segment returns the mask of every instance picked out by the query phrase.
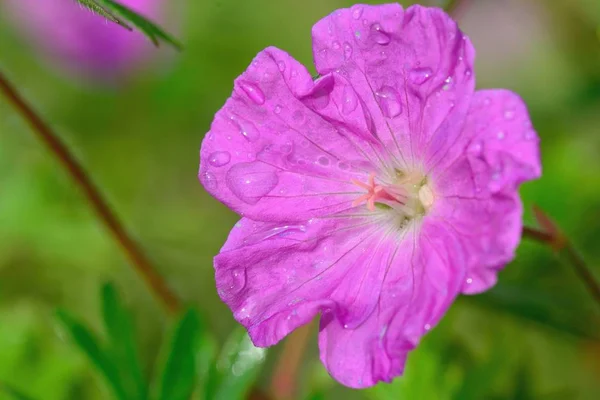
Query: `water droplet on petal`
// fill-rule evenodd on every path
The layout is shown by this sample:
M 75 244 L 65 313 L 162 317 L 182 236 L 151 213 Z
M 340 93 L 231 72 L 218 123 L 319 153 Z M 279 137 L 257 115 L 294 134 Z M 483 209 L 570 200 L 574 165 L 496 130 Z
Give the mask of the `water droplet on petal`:
M 515 114 L 515 112 L 511 110 L 506 110 L 504 113 L 504 118 L 507 120 L 512 120 L 514 118 Z
M 447 91 L 450 90 L 453 84 L 453 80 L 452 77 L 449 77 L 444 81 L 445 83 L 443 87 L 443 90 Z
M 273 108 L 275 109 L 273 110 L 275 114 L 280 114 L 280 113 L 282 109 L 283 108 L 279 105 L 277 105 Z
M 425 324 L 424 328 L 427 332 L 428 331 L 431 329 L 431 325 L 429 324 Z
M 332 41 L 332 48 L 336 50 L 340 48 L 340 43 L 338 41 L 334 41 L 333 43 Z
M 285 71 L 286 67 L 286 65 L 284 61 L 281 60 L 277 62 L 278 66 L 278 67 L 281 72 Z
M 260 199 L 271 191 L 278 184 L 278 177 L 274 168 L 262 162 L 248 162 L 246 163 L 240 163 L 234 166 L 227 172 L 226 183 L 229 189 L 241 200 L 249 204 L 256 204 Z
M 352 56 L 353 49 L 351 45 L 347 42 L 344 42 L 344 58 L 347 60 L 351 58 Z
M 230 118 L 232 122 L 238 129 L 240 133 L 244 138 L 250 142 L 256 142 L 260 137 L 260 132 L 252 122 L 243 119 L 237 116 L 232 115 Z
M 527 140 L 531 140 L 535 138 L 535 132 L 532 130 L 527 130 L 524 135 L 524 139 Z
M 349 85 L 344 88 L 343 92 L 343 96 L 342 111 L 345 114 L 349 114 L 356 109 L 358 102 L 354 89 Z
M 381 45 L 386 45 L 390 43 L 391 38 L 390 38 L 389 34 L 382 30 L 382 26 L 378 23 L 374 23 L 376 24 L 371 25 L 370 31 L 371 31 L 370 35 L 373 40 L 377 43 Z
M 292 147 L 291 143 L 287 143 L 280 146 L 280 148 L 282 153 L 287 154 L 291 153 L 292 149 Z
M 505 138 L 505 134 L 504 131 L 499 131 L 497 134 L 498 141 L 499 140 L 503 140 Z
M 260 105 L 264 104 L 265 100 L 265 96 L 261 89 L 253 83 L 245 82 L 240 82 L 240 86 L 247 95 L 255 104 Z
M 424 83 L 431 77 L 433 72 L 430 68 L 416 68 L 412 70 L 411 70 L 409 74 L 410 79 L 414 84 L 419 85 L 423 84 Z
M 468 284 L 472 284 L 473 280 L 473 279 L 469 277 L 469 278 L 466 279 L 466 283 Z
M 214 190 L 218 187 L 218 183 L 213 173 L 209 172 L 205 172 L 203 175 L 203 183 L 206 188 L 210 190 Z
M 350 165 L 349 163 L 344 161 L 340 161 L 339 163 L 338 161 L 338 168 L 345 171 L 350 169 Z
M 488 97 L 487 97 L 483 100 L 483 104 L 486 106 L 489 106 L 491 103 L 491 99 Z
M 475 155 L 480 155 L 481 151 L 482 151 L 482 147 L 481 143 L 474 143 L 470 145 L 468 149 L 469 152 Z
M 353 10 L 352 14 L 353 18 L 357 20 L 362 16 L 363 11 L 362 7 L 358 6 Z
M 320 156 L 317 160 L 320 165 L 324 166 L 328 166 L 330 162 L 328 158 L 324 156 Z
M 210 153 L 209 160 L 210 164 L 216 167 L 220 167 L 225 165 L 229 163 L 231 158 L 230 153 L 225 151 L 218 151 L 211 154 Z
M 398 116 L 402 111 L 402 105 L 399 99 L 398 93 L 391 86 L 385 86 L 376 92 L 379 103 L 382 109 L 383 113 L 386 117 L 391 118 Z

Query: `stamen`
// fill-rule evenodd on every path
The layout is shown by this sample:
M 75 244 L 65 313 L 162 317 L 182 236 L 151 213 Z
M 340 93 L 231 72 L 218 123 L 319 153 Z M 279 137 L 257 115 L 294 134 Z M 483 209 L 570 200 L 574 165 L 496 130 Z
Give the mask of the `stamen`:
M 366 193 L 355 199 L 352 203 L 353 208 L 366 202 L 366 208 L 371 211 L 376 211 L 376 203 L 384 204 L 407 218 L 412 218 L 430 209 L 434 202 L 434 194 L 424 177 L 418 173 L 412 172 L 407 174 L 399 173 L 401 174 L 396 181 L 391 184 L 384 185 L 376 183 L 376 177 L 375 173 L 370 173 L 366 183 L 353 179 L 352 183 L 365 190 Z

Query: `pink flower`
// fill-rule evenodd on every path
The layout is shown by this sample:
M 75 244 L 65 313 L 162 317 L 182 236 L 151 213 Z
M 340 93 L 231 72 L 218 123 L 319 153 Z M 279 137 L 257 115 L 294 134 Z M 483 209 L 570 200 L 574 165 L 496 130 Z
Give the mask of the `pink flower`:
M 521 234 L 522 208 L 517 190 L 521 183 L 541 176 L 537 135 L 531 126 L 525 105 L 517 95 L 505 90 L 474 90 L 474 48 L 447 14 L 438 9 L 413 6 L 404 11 L 398 4 L 375 6 L 360 5 L 334 12 L 313 26 L 313 51 L 319 78 L 314 81 L 304 67 L 286 53 L 273 47 L 262 51 L 235 83 L 234 92 L 217 114 L 202 145 L 199 179 L 211 194 L 242 216 L 215 260 L 216 281 L 220 298 L 232 309 L 235 319 L 245 326 L 256 346 L 272 346 L 293 330 L 321 314 L 319 341 L 321 359 L 332 376 L 343 384 L 357 388 L 370 386 L 402 374 L 408 352 L 416 347 L 421 337 L 434 327 L 459 293 L 474 294 L 494 286 L 498 271 L 512 259 Z
M 57 62 L 71 70 L 79 70 L 87 74 L 108 77 L 122 74 L 144 60 L 153 46 L 145 36 L 136 30 L 131 32 L 89 11 L 73 0 L 7 0 L 4 8 L 8 11 L 14 24 L 33 42 Z M 120 3 L 150 18 L 158 16 L 163 0 L 121 0 Z

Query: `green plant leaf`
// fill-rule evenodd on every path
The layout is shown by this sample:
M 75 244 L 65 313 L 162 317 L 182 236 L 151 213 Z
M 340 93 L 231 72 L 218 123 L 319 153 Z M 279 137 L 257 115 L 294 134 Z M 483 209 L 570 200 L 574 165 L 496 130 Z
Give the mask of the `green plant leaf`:
M 257 378 L 265 358 L 266 350 L 262 348 L 255 347 L 243 328 L 239 328 L 232 333 L 225 344 L 216 365 L 216 369 L 217 377 L 214 378 L 217 383 L 217 385 L 210 388 L 207 398 L 218 400 L 243 399 Z
M 160 371 L 157 400 L 188 400 L 191 396 L 195 386 L 196 376 L 196 355 L 198 341 L 201 327 L 200 318 L 195 310 L 191 309 L 184 313 L 182 317 L 178 322 L 169 345 L 164 365 Z
M 182 46 L 174 37 L 167 33 L 157 25 L 146 18 L 127 7 L 113 0 L 96 0 L 103 4 L 105 8 L 109 9 L 112 12 L 118 14 L 141 31 L 158 47 L 161 40 L 171 45 L 181 51 Z
M 530 287 L 524 288 L 515 285 L 499 284 L 488 292 L 475 296 L 463 297 L 462 301 L 471 302 L 480 306 L 487 307 L 510 314 L 519 318 L 531 321 L 545 327 L 581 338 L 598 340 L 599 322 L 596 317 L 580 311 L 581 307 L 557 296 L 545 293 Z
M 114 14 L 94 0 L 74 0 L 78 3 L 92 12 L 107 19 L 108 20 L 121 26 L 128 30 L 132 31 L 132 28 L 120 18 Z
M 108 335 L 108 346 L 107 351 L 113 361 L 117 367 L 123 387 L 129 399 L 145 399 L 147 396 L 147 383 L 144 379 L 136 347 L 135 336 L 131 316 L 123 306 L 114 285 L 107 284 L 102 287 L 102 310 L 105 327 Z
M 15 399 L 16 400 L 33 400 L 33 398 L 25 394 L 20 390 L 6 383 L 2 382 L 0 382 L 0 393 L 4 392 L 5 393 L 11 398 Z
M 74 341 L 87 356 L 101 374 L 103 374 L 107 382 L 113 390 L 117 399 L 124 400 L 129 400 L 121 383 L 118 370 L 108 355 L 104 352 L 99 343 L 90 330 L 74 318 L 67 312 L 63 310 L 59 310 L 56 315 L 63 325 L 69 332 Z

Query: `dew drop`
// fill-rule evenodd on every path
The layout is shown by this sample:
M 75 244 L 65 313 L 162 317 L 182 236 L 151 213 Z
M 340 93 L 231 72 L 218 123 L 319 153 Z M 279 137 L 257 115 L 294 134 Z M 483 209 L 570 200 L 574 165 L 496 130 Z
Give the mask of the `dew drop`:
M 218 151 L 211 154 L 210 153 L 209 160 L 210 164 L 216 167 L 220 167 L 225 165 L 229 163 L 231 158 L 230 153 L 225 151 Z
M 285 71 L 286 67 L 286 65 L 284 61 L 281 60 L 277 62 L 278 66 L 278 67 L 281 72 Z
M 499 131 L 497 134 L 498 141 L 499 140 L 503 140 L 505 138 L 505 134 L 504 131 Z
M 515 114 L 515 112 L 511 110 L 506 110 L 504 113 L 504 118 L 507 120 L 512 120 L 514 118 Z
M 287 143 L 280 146 L 280 148 L 282 153 L 287 154 L 291 153 L 292 149 L 292 147 L 291 143 Z
M 451 89 L 453 82 L 453 81 L 452 77 L 449 77 L 444 81 L 445 83 L 443 87 L 443 90 L 447 91 Z
M 376 94 L 379 103 L 382 109 L 383 113 L 386 117 L 391 118 L 398 116 L 402 111 L 402 105 L 400 101 L 397 93 L 392 87 L 388 86 L 384 86 L 376 92 Z
M 248 162 L 244 163 L 240 163 L 234 166 L 227 172 L 226 183 L 229 189 L 241 200 L 249 204 L 256 204 L 260 199 L 271 191 L 278 184 L 278 178 L 275 169 L 269 165 L 259 162 Z
M 475 155 L 479 155 L 481 153 L 482 149 L 482 147 L 481 143 L 474 143 L 469 146 L 469 152 Z
M 356 95 L 353 88 L 349 85 L 344 88 L 343 92 L 343 96 L 342 111 L 345 114 L 349 114 L 355 110 L 357 106 L 358 102 Z
M 337 165 L 340 170 L 346 171 L 350 169 L 350 165 L 349 163 L 344 161 L 342 161 L 338 162 L 338 165 Z
M 340 43 L 338 41 L 334 41 L 333 43 L 332 41 L 332 48 L 336 50 L 340 48 Z
M 265 100 L 265 96 L 261 89 L 253 83 L 245 82 L 240 82 L 241 87 L 246 94 L 255 104 L 260 105 L 264 104 Z
M 432 70 L 429 68 L 416 68 L 412 70 L 411 70 L 409 74 L 410 79 L 414 84 L 419 85 L 420 85 L 426 82 L 432 75 Z
M 304 122 L 304 117 L 305 119 L 303 112 L 299 110 L 297 110 L 293 113 L 292 118 L 295 122 L 300 124 L 300 123 Z
M 217 188 L 218 187 L 218 183 L 216 178 L 214 174 L 210 172 L 205 172 L 203 175 L 203 183 L 206 189 L 213 190 Z
M 283 108 L 279 105 L 276 105 L 273 110 L 275 114 L 280 114 L 282 109 Z
M 486 106 L 489 106 L 491 103 L 491 99 L 488 97 L 487 97 L 483 100 L 483 104 Z
M 382 30 L 382 26 L 378 23 L 374 23 L 376 24 L 371 25 L 370 31 L 370 35 L 373 40 L 377 43 L 381 45 L 385 45 L 389 44 L 391 39 L 390 38 L 389 34 Z
M 359 6 L 355 8 L 352 13 L 353 18 L 357 20 L 362 16 L 363 11 L 362 7 Z
M 472 284 L 473 280 L 473 279 L 469 277 L 469 278 L 466 279 L 466 283 L 468 284 Z
M 428 331 L 431 329 L 431 325 L 429 324 L 425 324 L 424 327 L 425 330 Z
M 535 138 L 535 134 L 533 130 L 527 130 L 524 135 L 524 139 L 527 140 L 531 140 Z
M 347 60 L 351 58 L 352 57 L 353 49 L 351 45 L 347 42 L 344 42 L 344 58 Z
M 244 138 L 250 142 L 256 142 L 260 137 L 260 132 L 252 122 L 248 121 L 236 116 L 231 115 L 230 118 L 232 122 L 238 129 L 240 133 Z
M 472 74 L 472 73 L 471 69 L 466 69 L 464 73 L 464 74 L 466 77 L 470 77 Z
M 330 159 L 324 156 L 320 156 L 317 160 L 318 163 L 323 166 L 328 166 L 330 163 Z

